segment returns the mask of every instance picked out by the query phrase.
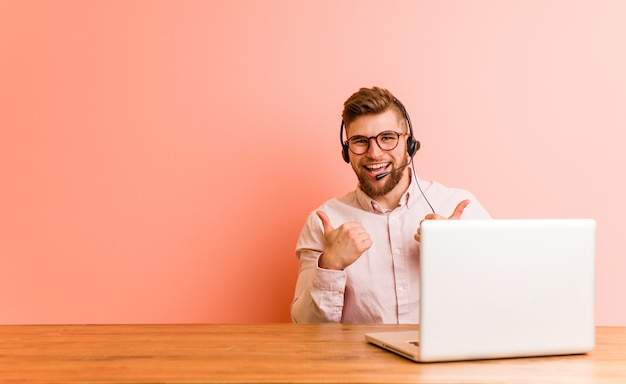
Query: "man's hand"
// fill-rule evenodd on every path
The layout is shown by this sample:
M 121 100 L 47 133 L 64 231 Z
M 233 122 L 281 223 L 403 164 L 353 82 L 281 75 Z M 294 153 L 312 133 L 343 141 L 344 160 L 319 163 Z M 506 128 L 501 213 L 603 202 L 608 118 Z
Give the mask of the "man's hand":
M 327 215 L 321 211 L 316 212 L 321 220 L 324 228 L 324 233 L 326 244 L 326 249 L 319 259 L 318 264 L 320 268 L 338 270 L 342 270 L 353 263 L 366 251 L 371 247 L 372 243 L 370 236 L 360 224 L 353 222 L 345 223 L 335 229 L 331 224 Z
M 470 202 L 470 200 L 462 200 L 456 207 L 452 215 L 447 218 L 435 213 L 427 214 L 424 219 L 420 222 L 420 226 L 417 230 L 416 234 L 414 235 L 414 239 L 419 242 L 421 239 L 421 225 L 423 221 L 428 220 L 456 219 L 460 219 L 464 210 Z

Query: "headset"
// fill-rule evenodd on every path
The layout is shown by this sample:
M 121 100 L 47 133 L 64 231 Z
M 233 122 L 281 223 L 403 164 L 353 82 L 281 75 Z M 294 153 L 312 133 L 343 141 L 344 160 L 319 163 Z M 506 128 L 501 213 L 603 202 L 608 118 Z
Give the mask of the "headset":
M 395 97 L 393 101 L 401 109 L 408 124 L 409 130 L 410 135 L 407 140 L 407 151 L 411 159 L 420 148 L 420 142 L 414 139 L 412 126 L 410 118 L 406 109 L 402 103 Z M 343 133 L 345 129 L 345 124 L 342 118 L 340 130 L 340 142 L 342 146 L 342 158 L 346 163 L 350 163 L 349 154 L 349 148 L 347 140 L 344 143 L 343 138 Z

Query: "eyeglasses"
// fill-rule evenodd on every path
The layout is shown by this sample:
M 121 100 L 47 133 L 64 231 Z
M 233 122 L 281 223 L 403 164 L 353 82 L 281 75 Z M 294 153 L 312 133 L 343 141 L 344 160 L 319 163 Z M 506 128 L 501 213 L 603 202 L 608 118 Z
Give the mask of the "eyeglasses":
M 369 149 L 371 140 L 375 139 L 377 144 L 382 150 L 389 151 L 395 149 L 398 145 L 400 136 L 407 134 L 405 133 L 400 133 L 393 131 L 384 131 L 375 136 L 368 137 L 360 135 L 356 135 L 351 137 L 346 140 L 345 144 L 347 144 L 351 152 L 356 155 L 360 155 L 366 153 Z

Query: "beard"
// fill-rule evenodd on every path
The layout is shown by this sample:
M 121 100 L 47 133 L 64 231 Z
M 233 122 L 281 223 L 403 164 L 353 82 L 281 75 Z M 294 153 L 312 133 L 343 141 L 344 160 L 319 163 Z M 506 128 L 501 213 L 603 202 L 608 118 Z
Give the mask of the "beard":
M 399 183 L 403 176 L 403 171 L 393 171 L 384 178 L 385 182 L 383 185 L 378 185 L 374 182 L 370 176 L 364 173 L 358 173 L 357 175 L 360 185 L 360 187 L 369 197 L 374 198 L 383 196 L 387 194 L 393 190 Z M 377 182 L 379 180 L 374 180 Z

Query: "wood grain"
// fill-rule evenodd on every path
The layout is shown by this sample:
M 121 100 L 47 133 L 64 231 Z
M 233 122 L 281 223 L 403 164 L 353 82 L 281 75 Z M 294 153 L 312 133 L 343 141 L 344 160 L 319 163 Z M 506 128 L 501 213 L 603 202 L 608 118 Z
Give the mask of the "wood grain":
M 277 383 L 294 382 L 309 383 L 358 382 L 489 383 L 626 383 L 626 327 L 597 327 L 597 346 L 593 352 L 585 355 L 425 364 L 412 362 L 371 345 L 364 341 L 364 332 L 387 330 L 408 330 L 411 326 L 321 324 L 317 325 L 277 324 L 178 324 L 170 325 L 0 325 L 0 383 L 7 383 L 162 383 L 207 383 L 222 382 Z

